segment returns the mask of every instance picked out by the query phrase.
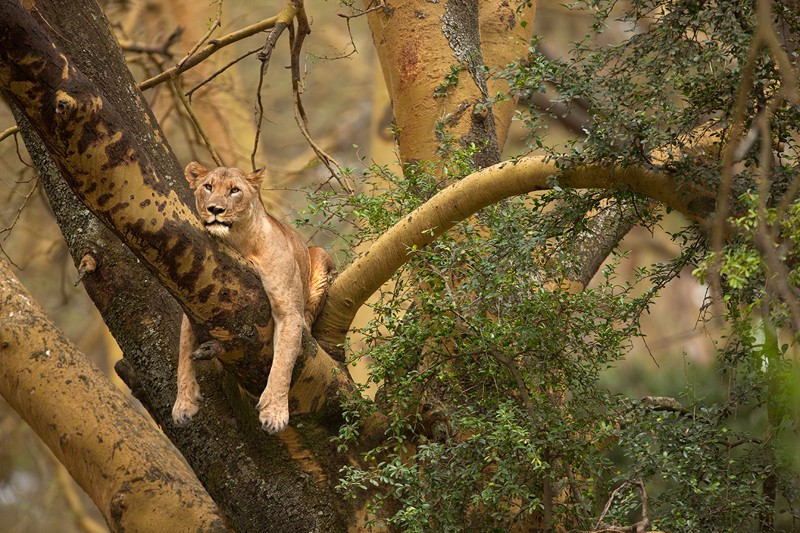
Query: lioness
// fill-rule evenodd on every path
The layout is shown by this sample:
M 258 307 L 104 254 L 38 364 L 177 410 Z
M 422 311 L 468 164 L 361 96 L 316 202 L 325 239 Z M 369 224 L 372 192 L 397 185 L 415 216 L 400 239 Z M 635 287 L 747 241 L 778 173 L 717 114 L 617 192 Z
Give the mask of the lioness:
M 196 161 L 185 167 L 185 176 L 195 196 L 198 215 L 208 232 L 224 241 L 252 262 L 259 275 L 270 302 L 274 326 L 272 363 L 266 387 L 257 406 L 262 427 L 270 433 L 277 433 L 287 426 L 289 418 L 288 397 L 293 367 L 300 352 L 303 327 L 310 327 L 321 308 L 334 270 L 333 259 L 320 247 L 307 247 L 296 232 L 268 214 L 261 203 L 258 193 L 264 175 L 263 170 L 247 173 L 237 168 L 218 168 L 208 171 Z M 201 397 L 191 356 L 197 342 L 188 319 L 184 314 L 181 328 L 178 370 L 178 393 L 172 412 L 174 422 L 179 425 L 186 424 L 198 410 Z

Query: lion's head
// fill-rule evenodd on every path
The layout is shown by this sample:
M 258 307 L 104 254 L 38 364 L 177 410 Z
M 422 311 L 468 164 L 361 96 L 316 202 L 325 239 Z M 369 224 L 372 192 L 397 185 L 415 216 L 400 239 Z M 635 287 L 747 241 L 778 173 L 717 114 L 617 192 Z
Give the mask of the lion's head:
M 238 168 L 219 167 L 209 171 L 196 161 L 186 165 L 185 176 L 195 195 L 197 212 L 205 228 L 212 234 L 219 237 L 226 237 L 235 225 L 249 220 L 257 207 L 259 187 L 264 176 L 263 168 L 249 174 Z

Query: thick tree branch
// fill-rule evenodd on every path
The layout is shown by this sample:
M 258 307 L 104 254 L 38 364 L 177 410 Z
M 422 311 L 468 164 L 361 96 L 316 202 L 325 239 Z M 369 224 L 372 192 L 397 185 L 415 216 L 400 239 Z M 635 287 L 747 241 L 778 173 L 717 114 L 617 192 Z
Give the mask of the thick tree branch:
M 243 400 L 234 384 L 209 363 L 200 364 L 200 380 L 205 398 L 201 413 L 189 427 L 175 428 L 170 421 L 170 409 L 175 396 L 175 366 L 180 308 L 153 276 L 158 275 L 202 328 L 216 325 L 202 309 L 206 305 L 241 313 L 239 318 L 213 332 L 218 336 L 230 326 L 226 356 L 241 356 L 226 366 L 251 377 L 243 384 L 262 388 L 267 375 L 258 346 L 266 346 L 269 306 L 257 276 L 202 233 L 196 233 L 180 168 L 136 86 L 95 2 L 37 2 L 37 15 L 47 19 L 40 24 L 11 0 L 0 0 L 0 86 L 8 98 L 25 109 L 47 146 L 37 140 L 37 131 L 22 116 L 17 119 L 74 258 L 91 251 L 98 264 L 82 281 L 121 346 L 145 404 L 180 449 L 237 531 L 341 531 L 347 504 L 330 496 L 340 462 L 327 462 L 324 483 L 305 475 L 298 455 L 308 464 L 317 454 L 330 455 L 328 438 L 305 439 L 305 432 L 321 431 L 321 416 L 297 417 L 305 429 L 299 443 L 287 448 L 279 439 L 248 429 L 256 421 L 252 405 Z M 333 375 L 339 366 L 320 350 L 315 357 L 311 342 L 306 360 L 298 363 L 298 387 L 292 389 L 298 411 L 338 406 L 338 402 L 327 402 L 327 383 L 348 383 L 346 370 Z M 211 278 L 220 285 L 216 291 L 190 280 L 197 274 L 193 264 L 220 259 L 224 276 Z M 79 203 L 67 183 L 86 201 L 140 254 L 138 260 Z M 82 35 L 81 39 L 53 42 L 43 28 L 53 28 L 56 35 Z M 145 229 L 173 224 L 177 234 L 165 229 L 159 237 Z M 247 350 L 248 340 L 258 339 L 255 352 Z M 140 206 L 147 218 L 136 221 L 135 213 Z M 224 301 L 212 303 L 220 295 Z
M 325 309 L 315 326 L 315 337 L 326 346 L 335 346 L 342 343 L 356 312 L 366 300 L 408 260 L 413 250 L 427 245 L 456 224 L 485 207 L 508 197 L 549 189 L 555 186 L 578 188 L 627 189 L 661 202 L 695 220 L 704 221 L 713 213 L 716 197 L 715 192 L 698 184 L 683 181 L 672 175 L 632 167 L 620 168 L 604 165 L 589 165 L 562 170 L 552 161 L 544 157 L 527 157 L 512 161 L 507 161 L 476 172 L 446 188 L 408 215 L 373 243 L 368 253 L 358 259 L 339 275 L 331 288 Z
M 62 174 L 78 197 L 148 265 L 159 280 L 178 300 L 192 319 L 207 328 L 208 337 L 198 339 L 202 342 L 214 338 L 227 348 L 222 359 L 236 374 L 247 389 L 256 395 L 264 388 L 271 357 L 271 335 L 269 306 L 258 278 L 252 270 L 243 268 L 241 261 L 209 239 L 181 192 L 187 192 L 182 179 L 175 176 L 163 180 L 152 159 L 122 120 L 123 116 L 67 57 L 39 23 L 17 2 L 3 0 L 5 16 L 0 22 L 0 83 L 36 129 Z M 310 389 L 326 391 L 322 397 L 294 401 L 297 405 L 324 407 L 339 387 L 348 385 L 347 371 L 321 351 L 314 364 L 327 361 L 327 371 L 307 377 L 322 383 Z
M 337 516 L 329 492 L 307 480 L 279 440 L 256 430 L 244 435 L 243 428 L 249 422 L 258 427 L 252 405 L 243 403 L 237 387 L 210 362 L 199 366 L 199 378 L 204 396 L 201 412 L 189 426 L 178 428 L 171 423 L 171 408 L 174 401 L 178 335 L 181 311 L 176 302 L 122 243 L 76 199 L 48 158 L 46 151 L 21 121 L 29 152 L 41 174 L 41 180 L 73 257 L 81 257 L 88 249 L 97 259 L 98 267 L 84 278 L 83 284 L 125 354 L 124 367 L 129 371 L 126 381 L 164 431 L 182 452 L 229 522 L 239 531 L 259 531 L 269 527 L 271 531 L 322 530 L 338 531 Z M 318 424 L 313 419 L 305 421 L 308 428 Z M 245 507 L 242 502 L 260 502 Z
M 138 413 L 120 391 L 59 332 L 14 276 L 6 262 L 0 258 L 0 301 L 4 316 L 0 326 L 0 393 L 34 430 L 97 505 L 112 530 L 177 530 L 191 524 L 191 529 L 223 532 L 226 528 L 216 506 L 197 479 L 157 429 Z

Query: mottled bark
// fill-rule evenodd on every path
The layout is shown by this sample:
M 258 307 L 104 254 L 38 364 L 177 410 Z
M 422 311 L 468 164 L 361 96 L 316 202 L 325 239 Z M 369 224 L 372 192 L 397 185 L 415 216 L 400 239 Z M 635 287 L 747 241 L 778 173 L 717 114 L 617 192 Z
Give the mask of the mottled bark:
M 204 396 L 201 411 L 189 426 L 178 428 L 171 423 L 171 408 L 176 394 L 175 379 L 181 310 L 177 303 L 135 256 L 76 199 L 52 164 L 47 162 L 48 153 L 26 133 L 28 148 L 41 173 L 42 182 L 76 263 L 88 252 L 98 261 L 98 268 L 83 279 L 85 287 L 125 354 L 126 381 L 185 457 L 232 526 L 240 531 L 340 530 L 341 515 L 350 513 L 335 506 L 341 502 L 331 496 L 331 481 L 319 486 L 316 479 L 308 478 L 303 467 L 294 461 L 294 454 L 311 461 L 319 450 L 328 455 L 327 443 L 315 439 L 313 453 L 299 447 L 287 448 L 280 440 L 258 431 L 253 403 L 243 399 L 235 383 L 213 363 L 198 364 L 198 377 Z M 321 424 L 315 419 L 298 417 L 310 431 Z M 340 463 L 330 463 L 324 471 L 337 470 Z M 80 404 L 71 407 L 80 412 Z
M 243 383 L 258 391 L 267 378 L 264 360 L 259 356 L 269 339 L 269 307 L 256 274 L 222 250 L 200 230 L 191 211 L 181 169 L 132 80 L 99 8 L 92 2 L 41 2 L 32 16 L 16 2 L 0 2 L 0 85 L 6 98 L 32 120 L 32 126 L 19 121 L 76 263 L 87 253 L 94 255 L 99 267 L 84 279 L 85 285 L 125 353 L 125 375 L 169 436 L 179 447 L 228 520 L 239 531 L 339 531 L 352 511 L 332 491 L 337 470 L 348 459 L 336 456 L 318 432 L 330 434 L 329 421 L 317 415 L 294 418 L 303 422 L 303 433 L 295 435 L 290 446 L 257 430 L 253 406 L 241 397 L 235 384 L 209 363 L 199 378 L 206 399 L 195 421 L 187 428 L 175 428 L 170 421 L 170 408 L 175 396 L 175 367 L 180 308 L 172 296 L 176 296 L 198 324 L 200 332 L 209 327 L 229 347 L 227 367 L 236 370 Z M 297 410 L 337 406 L 326 401 L 330 383 L 347 383 L 347 374 L 323 352 L 309 349 L 293 393 Z M 317 469 L 325 473 L 323 478 L 305 473 L 319 452 L 328 462 Z M 75 193 L 115 230 L 113 235 L 75 199 Z M 120 235 L 139 256 L 132 255 L 116 237 Z
M 482 167 L 498 163 L 515 105 L 515 97 L 494 103 L 498 93 L 509 94 L 504 81 L 495 78 L 483 67 L 501 68 L 526 54 L 531 35 L 534 9 L 524 3 L 502 0 L 449 0 L 438 2 L 419 0 L 389 0 L 384 8 L 369 13 L 369 23 L 393 106 L 400 157 L 405 164 L 414 161 L 438 162 L 444 133 L 463 146 L 474 143 L 478 150 L 474 157 L 475 166 Z
M 216 506 L 196 477 L 161 433 L 141 415 L 99 369 L 57 330 L 31 296 L 14 276 L 7 262 L 0 258 L 0 307 L 4 316 L 0 324 L 0 393 L 41 438 L 100 509 L 111 531 L 179 531 L 187 524 L 200 531 L 223 531 L 227 530 Z

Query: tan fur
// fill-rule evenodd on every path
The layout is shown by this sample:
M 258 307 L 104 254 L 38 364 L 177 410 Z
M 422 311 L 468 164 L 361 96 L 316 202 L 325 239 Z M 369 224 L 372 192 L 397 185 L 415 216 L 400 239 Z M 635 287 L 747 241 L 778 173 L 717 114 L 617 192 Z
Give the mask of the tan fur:
M 293 367 L 300 352 L 303 328 L 309 328 L 321 309 L 334 269 L 333 260 L 325 250 L 316 247 L 308 248 L 296 232 L 272 217 L 266 212 L 258 196 L 263 170 L 248 174 L 237 168 L 217 168 L 209 171 L 194 161 L 185 168 L 185 176 L 194 191 L 199 218 L 210 233 L 230 245 L 251 262 L 258 273 L 270 301 L 274 326 L 274 353 L 267 385 L 257 406 L 262 427 L 271 433 L 279 432 L 287 426 L 289 418 L 288 397 Z M 173 409 L 173 420 L 180 425 L 187 423 L 198 410 L 201 397 L 190 355 L 196 344 L 190 323 L 185 316 L 182 323 L 178 372 L 178 394 Z

